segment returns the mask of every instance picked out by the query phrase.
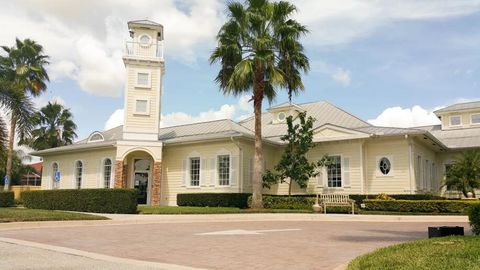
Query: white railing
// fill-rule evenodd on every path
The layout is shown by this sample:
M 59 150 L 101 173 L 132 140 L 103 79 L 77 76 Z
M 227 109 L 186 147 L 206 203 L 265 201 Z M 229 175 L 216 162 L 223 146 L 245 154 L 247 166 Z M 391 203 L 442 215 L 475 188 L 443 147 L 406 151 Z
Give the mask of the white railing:
M 161 43 L 144 44 L 137 42 L 127 41 L 126 44 L 125 50 L 124 52 L 126 56 L 138 57 L 143 58 L 150 58 L 163 59 L 163 44 Z

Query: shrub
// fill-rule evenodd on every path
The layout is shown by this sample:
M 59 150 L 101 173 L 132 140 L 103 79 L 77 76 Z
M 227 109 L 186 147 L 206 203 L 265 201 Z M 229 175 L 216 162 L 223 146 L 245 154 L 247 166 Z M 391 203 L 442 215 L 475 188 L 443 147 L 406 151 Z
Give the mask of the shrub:
M 271 209 L 283 209 L 306 210 L 312 210 L 312 206 L 315 204 L 316 198 L 311 195 L 306 196 L 304 195 L 294 195 L 290 196 L 286 195 L 263 195 L 263 200 L 264 208 Z M 332 213 L 348 213 L 350 210 L 350 206 L 327 206 L 327 212 Z M 249 207 L 251 203 L 251 198 L 249 198 Z
M 177 194 L 177 206 L 187 206 L 210 207 L 227 207 L 248 208 L 248 199 L 251 194 L 247 193 L 186 193 L 182 194 Z
M 446 200 L 378 200 L 364 200 L 363 202 L 365 205 L 365 209 L 371 211 L 381 211 L 404 212 L 416 212 L 439 213 L 466 213 L 469 207 L 473 205 L 480 205 L 479 201 Z
M 469 219 L 472 230 L 472 232 L 476 235 L 480 235 L 480 204 L 476 204 L 476 205 L 471 206 L 468 213 L 469 215 Z
M 61 210 L 102 213 L 136 213 L 137 209 L 137 201 L 138 191 L 134 189 L 65 189 L 61 190 L 52 190 L 24 191 L 21 195 L 21 199 L 25 207 L 36 209 Z
M 10 191 L 1 191 L 0 194 L 0 207 L 10 207 L 14 205 L 14 192 Z

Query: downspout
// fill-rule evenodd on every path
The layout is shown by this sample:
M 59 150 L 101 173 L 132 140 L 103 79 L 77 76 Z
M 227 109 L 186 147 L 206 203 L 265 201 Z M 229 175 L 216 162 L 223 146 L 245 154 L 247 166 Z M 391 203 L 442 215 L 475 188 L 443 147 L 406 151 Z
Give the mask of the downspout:
M 243 191 L 243 150 L 239 143 L 239 142 L 234 140 L 233 136 L 230 136 L 231 141 L 238 147 L 239 151 L 239 162 L 238 164 L 239 168 L 237 168 L 238 174 L 238 178 L 239 192 L 242 193 Z
M 412 174 L 414 173 L 413 162 L 413 150 L 412 139 L 410 139 L 409 138 L 408 135 L 405 135 L 405 139 L 409 139 L 408 141 L 409 151 L 408 159 L 409 161 L 409 177 L 410 181 L 409 182 L 410 190 L 410 194 L 413 194 L 413 185 L 412 181 L 414 177 Z

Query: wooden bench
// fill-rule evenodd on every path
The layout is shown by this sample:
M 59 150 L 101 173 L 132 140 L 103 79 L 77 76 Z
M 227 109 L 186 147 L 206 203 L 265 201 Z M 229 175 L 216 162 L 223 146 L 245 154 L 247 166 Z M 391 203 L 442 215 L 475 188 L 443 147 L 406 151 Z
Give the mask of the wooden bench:
M 326 213 L 326 207 L 329 206 L 351 206 L 352 208 L 352 214 L 354 214 L 354 210 L 355 202 L 354 200 L 350 199 L 348 194 L 320 194 L 320 201 L 324 209 L 324 213 Z

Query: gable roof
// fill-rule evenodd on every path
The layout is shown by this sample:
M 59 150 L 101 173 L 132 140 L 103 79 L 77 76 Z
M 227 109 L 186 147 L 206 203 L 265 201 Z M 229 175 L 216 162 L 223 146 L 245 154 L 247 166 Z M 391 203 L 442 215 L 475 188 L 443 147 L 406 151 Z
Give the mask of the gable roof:
M 477 109 L 480 109 L 480 101 L 473 101 L 475 102 L 471 102 L 459 103 L 434 111 L 435 114 L 439 114 L 444 113 L 461 111 L 465 111 Z

